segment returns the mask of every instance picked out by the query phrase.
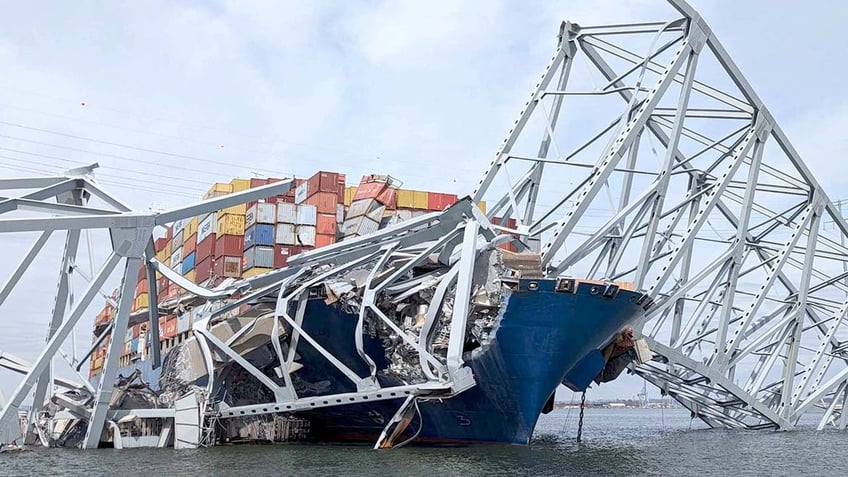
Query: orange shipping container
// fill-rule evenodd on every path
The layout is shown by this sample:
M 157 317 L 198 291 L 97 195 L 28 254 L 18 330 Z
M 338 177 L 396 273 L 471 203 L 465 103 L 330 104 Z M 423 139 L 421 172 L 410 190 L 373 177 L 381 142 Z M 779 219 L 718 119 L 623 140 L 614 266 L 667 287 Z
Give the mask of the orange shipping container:
M 184 257 L 195 251 L 197 246 L 197 237 L 196 233 L 184 240 L 183 249 L 183 255 Z
M 316 227 L 316 233 L 319 234 L 331 235 L 335 237 L 337 225 L 337 219 L 336 214 L 319 213 L 317 216 Z M 316 247 L 321 246 L 316 243 Z
M 308 197 L 304 202 L 306 204 L 315 205 L 318 213 L 331 214 L 331 213 L 335 215 L 338 201 L 337 195 L 333 192 L 318 192 Z
M 333 235 L 317 233 L 315 239 L 315 247 L 318 248 L 327 246 L 335 243 L 336 239 L 336 234 L 331 234 Z

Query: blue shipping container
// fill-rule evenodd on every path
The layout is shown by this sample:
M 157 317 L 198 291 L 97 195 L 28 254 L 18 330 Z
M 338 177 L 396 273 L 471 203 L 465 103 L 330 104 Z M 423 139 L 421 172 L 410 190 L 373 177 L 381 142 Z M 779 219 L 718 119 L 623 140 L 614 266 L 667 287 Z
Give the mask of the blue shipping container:
M 263 224 L 259 223 L 250 227 L 245 230 L 243 250 L 245 250 L 256 245 L 262 245 L 273 246 L 275 239 L 275 226 L 271 224 Z
M 137 353 L 139 349 L 138 345 L 139 341 L 139 339 L 137 338 L 133 338 L 131 342 L 131 348 L 130 353 Z
M 195 262 L 196 254 L 197 253 L 193 252 L 183 258 L 181 274 L 185 274 L 189 272 L 195 268 Z

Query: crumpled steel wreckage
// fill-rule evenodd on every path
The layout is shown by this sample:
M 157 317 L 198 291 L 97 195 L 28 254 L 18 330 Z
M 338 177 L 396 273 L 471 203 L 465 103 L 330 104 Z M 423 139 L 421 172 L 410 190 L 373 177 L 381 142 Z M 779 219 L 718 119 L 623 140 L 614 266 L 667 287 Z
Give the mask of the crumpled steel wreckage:
M 820 424 L 845 428 L 844 404 L 848 401 L 848 337 L 843 323 L 848 306 L 848 257 L 844 243 L 848 226 L 702 18 L 685 2 L 672 0 L 673 19 L 654 23 L 589 27 L 564 22 L 552 59 L 473 194 L 453 207 L 291 258 L 287 268 L 209 289 L 200 288 L 152 257 L 154 227 L 287 191 L 290 183 L 278 183 L 161 213 L 137 213 L 99 187 L 88 169 L 70 170 L 65 177 L 0 179 L 2 190 L 28 190 L 27 194 L 2 200 L 2 213 L 27 210 L 51 215 L 46 217 L 0 219 L 2 233 L 37 231 L 42 233 L 0 292 L 3 302 L 53 231 L 68 231 L 47 343 L 32 363 L 3 354 L 0 365 L 25 376 L 2 409 L 2 428 L 18 430 L 19 409 L 29 395 L 35 404 L 29 415 L 28 438 L 49 445 L 96 447 L 103 441 L 122 446 L 120 426 L 158 426 L 153 445 L 200 446 L 214 441 L 212 421 L 287 413 L 403 397 L 407 400 L 387 424 L 377 446 L 391 445 L 411 407 L 421 400 L 450 399 L 477 385 L 465 361 L 463 348 L 471 337 L 485 347 L 489 331 L 498 324 L 501 304 L 519 278 L 572 277 L 602 283 L 627 280 L 649 296 L 635 332 L 647 340 L 654 359 L 629 367 L 713 427 L 792 429 L 808 409 L 824 409 Z M 164 371 L 165 390 L 151 394 L 133 377 L 116 382 L 121 339 L 111 340 L 99 384 L 60 378 L 52 373 L 53 360 L 67 356 L 61 348 L 100 291 L 113 271 L 124 268 L 115 321 L 96 339 L 88 353 L 69 362 L 77 372 L 107 335 L 123 336 L 128 325 L 149 318 L 154 366 L 160 366 L 156 289 L 152 286 L 148 316 L 130 316 L 130 299 L 140 266 L 152 282 L 157 271 L 191 293 L 199 314 L 191 338 Z M 305 302 L 315 296 L 358 315 L 356 349 L 372 373 L 361 377 L 303 330 Z M 299 397 L 295 391 L 296 370 L 311 363 L 297 361 L 298 343 L 308 342 L 355 385 L 356 392 Z M 109 229 L 113 252 L 92 277 L 84 274 L 76 260 L 82 229 Z M 366 333 L 386 340 L 389 370 L 402 384 L 381 388 L 361 341 Z M 230 373 L 252 377 L 254 402 L 214 397 L 213 388 Z M 272 373 L 261 371 L 243 356 L 261 346 L 269 350 Z M 83 294 L 69 302 L 70 279 L 88 281 Z M 572 72 L 590 66 L 596 84 L 586 85 Z M 565 133 L 600 126 L 582 139 L 556 133 L 558 122 Z M 514 242 L 518 253 L 502 252 L 496 246 Z M 482 199 L 490 201 L 486 216 L 473 203 Z M 518 219 L 514 230 L 493 217 Z M 205 373 L 205 385 L 185 385 Z

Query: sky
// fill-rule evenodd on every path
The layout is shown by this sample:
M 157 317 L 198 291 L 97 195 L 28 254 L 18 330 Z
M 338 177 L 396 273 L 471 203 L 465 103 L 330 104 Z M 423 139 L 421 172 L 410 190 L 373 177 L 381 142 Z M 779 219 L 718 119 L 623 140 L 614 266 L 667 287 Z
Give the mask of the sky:
M 667 19 L 671 10 L 660 0 L 502 1 L 371 1 L 341 2 L 188 1 L 184 2 L 14 2 L 5 6 L 0 27 L 0 177 L 53 173 L 83 164 L 99 162 L 98 180 L 136 209 L 178 206 L 198 198 L 212 181 L 255 175 L 307 176 L 319 169 L 346 172 L 351 183 L 365 173 L 387 173 L 402 179 L 405 187 L 469 194 L 516 115 L 553 50 L 561 19 L 587 25 Z M 848 41 L 843 24 L 848 15 L 848 4 L 831 0 L 803 2 L 779 0 L 745 1 L 693 1 L 832 198 L 848 198 L 848 162 L 841 159 L 847 144 L 848 104 L 841 84 L 846 67 L 838 52 Z M 33 311 L 33 303 L 54 292 L 57 268 L 47 260 L 24 278 L 24 294 L 0 306 L 0 348 L 33 359 L 42 339 L 50 309 Z M 626 379 L 593 391 L 589 398 L 633 396 L 642 381 Z M 19 251 L 32 237 L 1 237 L 4 248 Z M 7 275 L 21 254 L 10 253 L 0 259 L 0 277 Z M 0 389 L 8 396 L 10 381 L 0 371 Z M 52 238 L 50 250 L 58 251 L 60 244 Z

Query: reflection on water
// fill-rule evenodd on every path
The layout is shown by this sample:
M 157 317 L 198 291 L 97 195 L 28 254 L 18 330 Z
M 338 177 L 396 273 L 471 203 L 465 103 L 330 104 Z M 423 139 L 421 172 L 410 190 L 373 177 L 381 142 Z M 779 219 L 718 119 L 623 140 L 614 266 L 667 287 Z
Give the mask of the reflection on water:
M 576 443 L 577 411 L 562 409 L 541 418 L 532 445 L 526 447 L 501 445 L 445 448 L 411 447 L 373 452 L 368 446 L 311 445 L 296 444 L 239 446 L 183 451 L 149 449 L 80 451 L 55 449 L 0 456 L 0 475 L 111 475 L 115 476 L 152 475 L 423 475 L 430 476 L 509 475 L 845 475 L 843 450 L 848 442 L 848 433 L 806 430 L 790 432 L 709 430 L 699 421 L 691 421 L 688 412 L 680 410 L 586 409 L 583 444 Z M 805 425 L 814 424 L 814 415 Z

